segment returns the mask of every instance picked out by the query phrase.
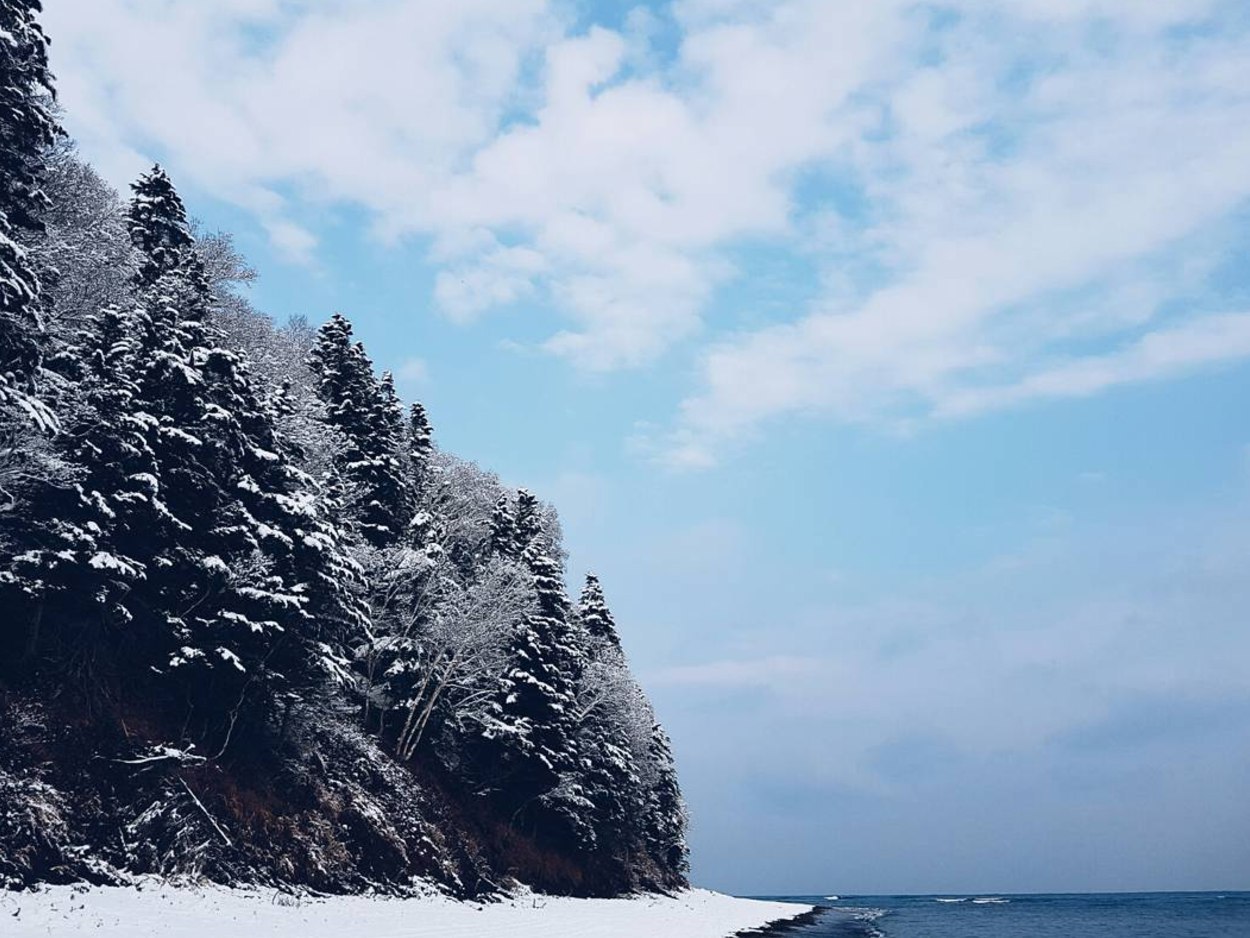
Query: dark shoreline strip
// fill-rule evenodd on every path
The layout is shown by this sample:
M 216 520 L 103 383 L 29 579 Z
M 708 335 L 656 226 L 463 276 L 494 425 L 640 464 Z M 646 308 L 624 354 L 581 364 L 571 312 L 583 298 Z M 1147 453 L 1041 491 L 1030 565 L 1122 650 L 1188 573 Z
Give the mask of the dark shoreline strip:
M 796 929 L 817 922 L 825 909 L 818 906 L 791 917 L 776 920 L 764 926 L 736 932 L 733 938 L 747 938 L 752 935 L 758 938 L 768 938 L 783 935 Z

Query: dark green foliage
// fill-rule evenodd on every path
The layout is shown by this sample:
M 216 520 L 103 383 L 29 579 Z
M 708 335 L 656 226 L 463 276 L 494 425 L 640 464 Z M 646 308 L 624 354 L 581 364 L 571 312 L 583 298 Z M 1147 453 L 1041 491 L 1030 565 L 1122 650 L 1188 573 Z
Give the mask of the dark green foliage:
M 39 0 L 0 0 L 0 27 L 5 38 L 0 43 L 0 136 L 3 146 L 0 156 L 0 207 L 11 225 L 32 230 L 41 230 L 40 216 L 46 202 L 41 186 L 43 153 L 62 133 L 50 109 L 54 96 L 47 60 L 47 40 L 35 16 L 43 9 Z
M 410 476 L 415 498 L 419 500 L 424 495 L 427 479 L 430 469 L 430 461 L 433 451 L 432 429 L 424 405 L 415 401 L 410 408 L 408 440 Z
M 166 176 L 157 170 L 140 183 L 130 215 L 136 245 L 154 250 L 141 263 L 138 285 L 149 312 L 142 330 L 137 364 L 139 409 L 146 415 L 159 478 L 158 501 L 168 522 L 129 551 L 135 557 L 147 548 L 147 576 L 140 589 L 147 633 L 140 636 L 156 671 L 174 675 L 206 733 L 228 736 L 242 715 L 262 716 L 277 696 L 342 675 L 344 663 L 336 648 L 365 622 L 364 610 L 350 591 L 355 575 L 333 528 L 318 510 L 312 482 L 289 463 L 275 434 L 275 412 L 266 405 L 239 354 L 217 346 L 215 331 L 205 318 L 211 299 L 186 226 L 185 213 Z
M 164 275 L 189 265 L 203 270 L 193 252 L 193 241 L 184 207 L 165 171 L 157 164 L 149 173 L 143 175 L 132 185 L 133 195 L 127 214 L 129 234 L 141 262 L 135 279 L 141 287 L 151 287 Z
M 0 563 L 0 802 L 0 885 L 108 876 L 106 864 L 134 871 L 201 874 L 224 881 L 297 882 L 329 889 L 400 888 L 422 874 L 475 894 L 514 874 L 539 887 L 598 894 L 684 884 L 684 815 L 668 742 L 632 678 L 598 579 L 590 575 L 575 610 L 566 594 L 558 519 L 529 490 L 510 495 L 493 474 L 435 449 L 428 414 L 419 402 L 406 412 L 389 373 L 378 376 L 346 317 L 337 314 L 316 332 L 299 322 L 278 330 L 230 289 L 254 275 L 222 234 L 197 238 L 169 175 L 157 166 L 137 180 L 127 207 L 57 139 L 37 1 L 0 0 Z M 48 159 L 56 167 L 53 203 L 39 191 Z
M 35 391 L 42 356 L 44 337 L 40 312 L 41 288 L 36 270 L 20 243 L 23 235 L 43 230 L 41 215 L 48 202 L 42 191 L 43 154 L 62 133 L 50 111 L 53 93 L 47 62 L 47 40 L 34 16 L 43 9 L 37 0 L 0 0 L 0 436 L 12 434 L 15 426 L 31 420 L 44 430 L 55 423 Z
M 343 676 L 342 644 L 366 625 L 365 610 L 357 595 L 358 572 L 343 552 L 340 536 L 318 506 L 313 482 L 292 465 L 275 435 L 275 412 L 262 398 L 238 354 L 218 346 L 206 316 L 211 301 L 187 231 L 182 205 L 164 174 L 154 171 L 135 188 L 145 190 L 144 212 L 130 211 L 146 233 L 134 239 L 158 251 L 139 265 L 154 278 L 136 278 L 138 306 L 131 310 L 105 309 L 89 323 L 72 348 L 77 391 L 56 444 L 75 469 L 74 485 L 47 488 L 31 511 L 30 547 L 11 559 L 5 577 L 24 593 L 42 630 L 30 629 L 28 651 L 85 679 L 82 690 L 129 675 L 182 703 L 187 732 L 224 748 L 236 727 L 260 727 L 281 696 Z M 97 673 L 96 662 L 106 663 L 108 675 Z
M 661 869 L 668 870 L 679 876 L 685 876 L 688 866 L 685 838 L 686 820 L 685 807 L 681 795 L 671 750 L 671 743 L 662 726 L 657 723 L 653 725 L 648 759 L 654 768 L 655 777 L 648 793 L 645 821 L 646 842 L 652 857 Z
M 374 377 L 372 364 L 360 343 L 352 341 L 352 325 L 340 314 L 336 314 L 319 330 L 309 363 L 317 379 L 317 392 L 325 406 L 326 422 L 341 433 L 347 445 L 335 458 L 337 477 L 335 481 L 341 490 L 344 509 L 364 538 L 376 548 L 397 543 L 411 521 L 414 501 L 410 472 L 406 473 L 400 459 L 403 437 L 403 414 L 389 373 L 379 380 Z
M 607 606 L 599 579 L 592 573 L 588 573 L 578 606 L 578 615 L 582 625 L 592 639 L 605 641 L 619 649 L 620 641 L 612 615 Z
M 514 524 L 514 548 L 516 556 L 523 556 L 539 538 L 542 533 L 542 521 L 538 499 L 526 489 L 520 489 L 517 494 L 517 500 Z
M 531 575 L 537 608 L 515 624 L 507 650 L 507 662 L 486 728 L 484 752 L 479 758 L 504 810 L 513 811 L 542 841 L 564 845 L 565 849 L 582 850 L 593 844 L 594 835 L 586 811 L 590 807 L 581 790 L 578 768 L 581 757 L 577 748 L 577 691 L 586 652 L 584 633 L 573 617 L 558 564 L 541 549 L 541 544 L 534 538 L 522 558 Z
M 508 558 L 518 557 L 515 517 L 508 494 L 500 494 L 491 517 L 489 544 L 489 550 L 492 555 Z

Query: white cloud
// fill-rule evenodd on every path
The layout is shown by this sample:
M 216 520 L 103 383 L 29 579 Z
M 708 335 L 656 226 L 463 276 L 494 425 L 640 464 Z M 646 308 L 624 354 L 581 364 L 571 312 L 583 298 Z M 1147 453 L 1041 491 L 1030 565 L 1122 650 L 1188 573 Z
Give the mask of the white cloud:
M 684 401 L 678 426 L 668 441 L 667 462 L 678 467 L 711 464 L 719 451 L 778 415 L 812 412 L 905 425 L 918 417 L 963 415 L 1040 398 L 1084 396 L 1124 383 L 1159 378 L 1248 355 L 1243 314 L 1209 309 L 1200 281 L 1224 245 L 1212 234 L 1250 195 L 1250 70 L 1244 41 L 1216 36 L 1179 43 L 1149 29 L 1160 25 L 1153 17 L 1125 15 L 1117 4 L 1072 4 L 1056 9 L 1060 24 L 1036 24 L 1012 43 L 1008 30 L 972 18 L 948 32 L 938 65 L 917 70 L 882 95 L 890 133 L 858 140 L 848 166 L 872 197 L 872 216 L 854 248 L 884 271 L 873 285 L 850 295 L 833 291 L 794 322 L 767 326 L 716 344 L 701 359 L 701 389 Z M 1114 20 L 1110 52 L 1066 28 L 1081 7 Z M 1162 315 L 1166 302 L 1189 298 L 1188 307 Z M 1010 76 L 1031 64 L 1038 73 L 1029 80 Z
M 541 347 L 592 371 L 643 365 L 718 322 L 718 296 L 750 273 L 751 248 L 778 250 L 815 267 L 824 290 L 814 303 L 702 350 L 697 382 L 663 448 L 674 465 L 709 466 L 724 448 L 778 415 L 811 412 L 898 425 L 933 415 L 952 416 L 1157 377 L 1248 353 L 1201 338 L 1236 326 L 1228 310 L 1195 298 L 1226 241 L 1213 233 L 1250 194 L 1250 55 L 1233 14 L 1209 29 L 1174 29 L 1235 8 L 1212 0 L 1031 0 L 1007 6 L 982 0 L 949 0 L 946 18 L 911 0 L 835 4 L 817 0 L 683 0 L 660 12 L 630 16 L 624 33 L 597 27 L 577 35 L 549 0 L 476 0 L 333 2 L 66 0 L 45 14 L 68 121 L 89 155 L 119 182 L 141 169 L 138 153 L 163 156 L 178 176 L 252 211 L 290 257 L 308 259 L 317 247 L 302 212 L 323 203 L 364 207 L 379 237 L 430 236 L 437 305 L 458 321 L 521 301 L 552 304 L 567 320 Z M 681 41 L 668 59 L 648 43 L 675 28 Z M 1159 349 L 1185 340 L 1183 363 Z
M 452 317 L 463 319 L 541 292 L 569 317 L 570 326 L 546 342 L 546 348 L 592 370 L 643 364 L 697 330 L 714 290 L 733 270 L 718 250 L 730 238 L 787 233 L 792 199 L 787 173 L 853 139 L 855 128 L 829 119 L 839 106 L 892 55 L 900 26 L 887 3 L 864 6 L 788 3 L 743 25 L 718 19 L 690 29 L 677 64 L 661 69 L 639 47 L 655 23 L 633 15 L 627 36 L 601 28 L 570 36 L 543 1 L 342 4 L 237 3 L 225 6 L 170 0 L 158 9 L 122 0 L 58 4 L 47 13 L 56 67 L 72 128 L 119 182 L 139 171 L 138 151 L 163 154 L 178 175 L 256 213 L 282 247 L 299 256 L 312 248 L 291 221 L 293 199 L 360 204 L 373 215 L 379 235 L 432 234 L 442 270 L 435 298 Z M 536 58 L 541 65 L 531 83 L 525 65 Z
M 262 222 L 273 243 L 283 255 L 293 262 L 307 265 L 312 263 L 314 253 L 317 243 L 317 237 L 303 227 L 280 218 L 271 218 Z
M 793 687 L 796 679 L 809 681 L 827 673 L 828 662 L 814 657 L 770 656 L 765 658 L 744 660 L 725 660 L 667 668 L 652 675 L 648 680 L 652 684 L 703 687 L 721 687 L 734 689 L 763 687 L 778 691 Z
M 1163 511 L 1126 528 L 1046 530 L 1011 555 L 955 572 L 940 580 L 896 581 L 887 597 L 865 600 L 835 598 L 778 622 L 763 622 L 753 635 L 735 635 L 735 646 L 645 675 L 647 684 L 689 702 L 740 694 L 745 700 L 732 711 L 752 738 L 767 748 L 773 740 L 794 758 L 818 764 L 841 783 L 874 790 L 896 783 L 878 776 L 872 757 L 883 741 L 915 734 L 933 737 L 970 756 L 1035 757 L 1135 701 L 1234 703 L 1245 712 L 1250 638 L 1240 626 L 1249 592 L 1238 565 L 1250 537 L 1244 499 L 1235 499 L 1210 516 Z M 829 745 L 808 755 L 794 740 L 820 737 Z M 745 757 L 727 752 L 716 771 Z M 671 707 L 705 720 L 705 709 Z M 746 760 L 760 761 L 760 748 L 746 748 Z M 1188 546 L 1182 557 L 1174 552 L 1177 543 Z
M 409 357 L 403 361 L 395 371 L 394 376 L 398 380 L 414 384 L 425 384 L 429 379 L 429 369 L 426 361 L 416 357 Z
M 43 18 L 52 40 L 52 62 L 71 129 L 117 183 L 124 184 L 158 155 L 183 180 L 254 212 L 280 240 L 289 235 L 293 200 L 361 205 L 375 217 L 380 235 L 396 236 L 428 216 L 429 191 L 494 135 L 503 112 L 512 102 L 523 57 L 544 41 L 552 22 L 544 0 L 458 0 L 452 3 L 367 2 L 238 2 L 208 4 L 187 0 L 141 3 L 131 0 L 74 0 L 49 5 Z
M 1087 396 L 1121 384 L 1172 377 L 1196 367 L 1250 356 L 1250 313 L 1203 316 L 1174 328 L 1158 329 L 1122 349 L 1106 355 L 1090 356 L 1030 373 L 1015 384 L 989 389 L 970 389 L 953 392 L 941 402 L 937 412 L 945 416 L 961 416 L 1010 405 L 1031 399 Z

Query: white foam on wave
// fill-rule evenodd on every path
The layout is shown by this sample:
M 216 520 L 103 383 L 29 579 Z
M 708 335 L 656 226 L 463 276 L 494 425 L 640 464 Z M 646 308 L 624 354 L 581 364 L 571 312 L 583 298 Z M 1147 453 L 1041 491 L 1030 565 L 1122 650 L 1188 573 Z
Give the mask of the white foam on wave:
M 834 911 L 848 916 L 852 919 L 866 924 L 869 938 L 886 938 L 885 933 L 875 926 L 876 921 L 889 913 L 888 909 L 868 907 L 859 907 L 839 906 Z
M 824 897 L 825 900 L 830 901 L 837 901 L 841 898 L 836 895 L 829 895 Z
M 975 904 L 1005 904 L 1010 902 L 1010 900 L 1002 897 L 983 897 L 979 898 L 975 898 L 971 901 Z
M 839 911 L 850 914 L 853 919 L 860 921 L 874 922 L 887 914 L 889 910 L 880 908 L 854 907 L 843 907 Z
M 963 897 L 961 898 L 938 898 L 934 901 L 941 903 L 960 903 L 968 901 L 968 897 Z

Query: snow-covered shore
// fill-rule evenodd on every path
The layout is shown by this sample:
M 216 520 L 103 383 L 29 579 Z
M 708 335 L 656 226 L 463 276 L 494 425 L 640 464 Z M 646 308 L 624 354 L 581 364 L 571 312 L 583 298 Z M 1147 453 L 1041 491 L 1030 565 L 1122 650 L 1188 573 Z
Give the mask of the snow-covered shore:
M 439 897 L 404 899 L 358 896 L 298 900 L 279 894 L 218 888 L 192 889 L 149 883 L 144 889 L 53 886 L 34 893 L 0 893 L 0 933 L 7 938 L 25 938 L 85 934 L 106 938 L 159 935 L 163 938 L 207 938 L 224 934 L 246 934 L 251 938 L 550 938 L 640 938 L 719 938 L 795 917 L 810 910 L 807 906 L 735 898 L 704 890 L 691 890 L 672 897 L 649 895 L 625 899 L 579 899 L 533 895 L 492 904 L 462 903 Z

